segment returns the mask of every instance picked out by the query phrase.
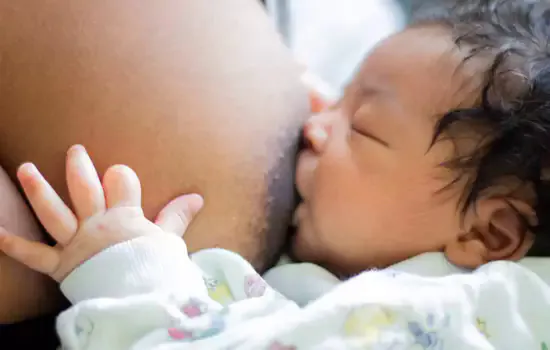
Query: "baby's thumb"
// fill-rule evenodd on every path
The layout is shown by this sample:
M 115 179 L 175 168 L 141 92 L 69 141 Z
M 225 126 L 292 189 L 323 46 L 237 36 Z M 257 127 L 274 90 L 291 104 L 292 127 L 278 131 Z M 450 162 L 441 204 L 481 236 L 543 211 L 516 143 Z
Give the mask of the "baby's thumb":
M 202 208 L 204 203 L 202 196 L 195 194 L 191 194 L 189 195 L 183 195 L 176 198 L 166 205 L 160 212 L 155 221 L 156 226 L 157 225 L 166 232 L 173 233 L 180 236 L 183 236 L 192 220 Z

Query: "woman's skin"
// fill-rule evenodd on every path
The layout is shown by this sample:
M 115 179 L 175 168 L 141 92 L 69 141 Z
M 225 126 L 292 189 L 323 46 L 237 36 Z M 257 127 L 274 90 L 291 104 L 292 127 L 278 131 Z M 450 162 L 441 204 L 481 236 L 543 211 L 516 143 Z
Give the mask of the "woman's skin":
M 239 252 L 261 270 L 272 264 L 281 248 L 293 205 L 293 167 L 297 137 L 302 123 L 307 116 L 307 98 L 298 78 L 300 71 L 272 28 L 260 4 L 252 0 L 165 0 L 161 1 L 111 0 L 60 0 L 56 1 L 0 0 L 0 126 L 0 164 L 13 180 L 18 165 L 26 161 L 34 162 L 61 196 L 67 201 L 64 172 L 64 155 L 69 146 L 78 142 L 86 146 L 100 173 L 112 164 L 123 163 L 133 168 L 142 181 L 144 211 L 152 219 L 169 200 L 182 193 L 198 192 L 204 196 L 205 206 L 184 237 L 191 251 L 217 246 Z M 44 288 L 44 279 L 0 256 L 0 324 L 32 317 L 52 307 L 53 294 Z M 0 189 L 3 199 L 0 205 L 0 224 L 12 233 L 40 239 L 41 232 L 12 183 L 6 176 L 0 178 Z

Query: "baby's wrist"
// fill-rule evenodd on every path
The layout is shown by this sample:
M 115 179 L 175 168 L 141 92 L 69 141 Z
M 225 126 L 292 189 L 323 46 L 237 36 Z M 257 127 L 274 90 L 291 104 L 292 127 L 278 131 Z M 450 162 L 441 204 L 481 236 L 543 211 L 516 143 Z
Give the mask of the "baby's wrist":
M 71 272 L 61 283 L 61 289 L 65 295 L 73 304 L 85 300 L 99 298 L 121 298 L 137 294 L 145 294 L 163 290 L 169 292 L 188 288 L 190 278 L 200 278 L 200 274 L 188 258 L 186 246 L 182 239 L 174 235 L 165 235 L 145 236 L 111 246 L 88 260 Z

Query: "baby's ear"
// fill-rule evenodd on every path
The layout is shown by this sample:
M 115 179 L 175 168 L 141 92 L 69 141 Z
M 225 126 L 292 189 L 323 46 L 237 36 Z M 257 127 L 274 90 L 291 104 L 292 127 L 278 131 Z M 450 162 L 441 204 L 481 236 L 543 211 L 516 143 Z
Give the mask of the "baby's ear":
M 524 202 L 507 198 L 488 198 L 479 200 L 476 204 L 476 208 L 472 212 L 467 224 L 466 231 L 461 234 L 452 242 L 445 247 L 445 253 L 449 261 L 453 264 L 467 268 L 475 268 L 486 263 L 497 260 L 518 260 L 524 257 L 533 244 L 534 236 L 530 229 L 531 226 L 536 224 L 536 215 L 532 207 Z

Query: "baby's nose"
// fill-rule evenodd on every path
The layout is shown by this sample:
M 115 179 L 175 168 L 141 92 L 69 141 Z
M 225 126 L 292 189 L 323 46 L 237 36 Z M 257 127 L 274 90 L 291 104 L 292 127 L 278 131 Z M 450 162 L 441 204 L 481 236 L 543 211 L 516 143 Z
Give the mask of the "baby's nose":
M 319 115 L 315 115 L 306 122 L 304 126 L 304 138 L 307 145 L 311 150 L 317 153 L 322 152 L 328 139 L 330 135 L 330 126 L 328 120 Z

